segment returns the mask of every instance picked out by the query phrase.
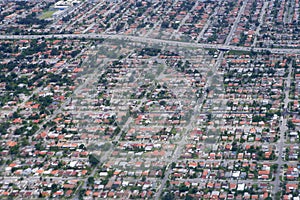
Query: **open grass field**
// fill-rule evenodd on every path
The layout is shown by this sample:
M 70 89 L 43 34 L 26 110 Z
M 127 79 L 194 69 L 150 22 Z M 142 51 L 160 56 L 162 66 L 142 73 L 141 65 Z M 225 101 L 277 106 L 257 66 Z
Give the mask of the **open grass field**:
M 52 15 L 57 11 L 53 10 L 50 10 L 43 12 L 41 16 L 40 15 L 40 19 L 47 19 L 52 17 Z

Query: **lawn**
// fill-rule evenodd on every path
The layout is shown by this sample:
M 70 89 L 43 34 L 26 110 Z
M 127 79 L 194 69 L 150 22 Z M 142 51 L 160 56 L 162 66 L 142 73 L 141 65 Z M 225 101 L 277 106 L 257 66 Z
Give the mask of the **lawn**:
M 50 10 L 43 12 L 41 16 L 40 15 L 40 19 L 47 19 L 52 17 L 52 15 L 57 11 L 53 10 Z

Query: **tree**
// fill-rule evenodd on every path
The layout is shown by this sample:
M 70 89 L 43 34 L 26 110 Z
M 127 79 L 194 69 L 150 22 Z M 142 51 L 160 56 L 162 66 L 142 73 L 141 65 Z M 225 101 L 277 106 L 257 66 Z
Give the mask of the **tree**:
M 174 194 L 170 192 L 169 192 L 163 196 L 162 199 L 163 200 L 173 200 L 174 198 Z
M 189 190 L 189 189 L 185 184 L 181 183 L 179 187 L 179 191 L 181 192 L 185 192 Z
M 86 148 L 84 144 L 80 144 L 79 147 L 79 149 L 84 149 L 85 151 Z
M 59 55 L 60 53 L 57 48 L 53 48 L 51 51 L 51 55 L 54 56 L 55 55 Z
M 96 166 L 99 162 L 99 160 L 92 154 L 90 154 L 89 157 L 89 162 L 90 162 L 92 166 Z
M 56 184 L 52 184 L 51 186 L 51 190 L 52 192 L 56 192 L 58 189 L 58 185 Z
M 7 134 L 7 131 L 9 127 L 9 123 L 7 122 L 3 122 L 5 123 L 1 123 L 0 126 L 0 134 L 5 135 L 3 134 Z
M 12 147 L 11 146 L 10 153 L 13 154 L 18 154 L 19 152 L 19 147 L 20 146 L 16 145 Z
M 144 182 L 146 181 L 146 177 L 144 176 L 143 175 L 141 181 Z
M 88 183 L 89 185 L 93 185 L 94 183 L 94 177 L 88 177 Z
M 188 195 L 185 197 L 185 200 L 193 200 L 194 198 L 192 196 Z
M 295 125 L 290 119 L 287 123 L 288 128 L 290 129 L 294 129 L 295 127 Z
M 86 190 L 84 189 L 80 189 L 79 194 L 79 199 L 83 199 L 83 197 L 85 193 Z
M 44 149 L 44 148 L 41 142 L 36 144 L 35 145 L 36 150 L 39 150 L 40 151 Z

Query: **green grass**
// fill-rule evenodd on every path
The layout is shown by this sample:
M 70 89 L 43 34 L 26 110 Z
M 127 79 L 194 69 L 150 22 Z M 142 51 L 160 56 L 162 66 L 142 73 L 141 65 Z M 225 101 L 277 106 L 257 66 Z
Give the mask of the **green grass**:
M 55 10 L 51 11 L 53 10 L 49 11 L 51 10 L 43 12 L 41 16 L 40 15 L 40 19 L 47 19 L 52 17 L 52 16 L 56 11 Z
M 249 51 L 245 51 L 235 50 L 231 50 L 227 53 L 230 55 L 249 55 L 252 53 Z

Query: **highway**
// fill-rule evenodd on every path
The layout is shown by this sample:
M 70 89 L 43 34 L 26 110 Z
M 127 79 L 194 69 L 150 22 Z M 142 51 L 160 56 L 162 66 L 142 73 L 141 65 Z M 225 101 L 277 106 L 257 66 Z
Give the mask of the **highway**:
M 134 36 L 118 34 L 45 34 L 43 35 L 0 35 L 0 40 L 14 39 L 18 40 L 19 39 L 37 39 L 44 38 L 48 39 L 52 38 L 61 39 L 79 39 L 83 38 L 88 39 L 98 39 L 125 40 L 135 42 L 139 42 L 151 44 L 164 44 L 174 46 L 194 48 L 210 48 L 226 50 L 247 51 L 260 52 L 269 51 L 270 53 L 289 54 L 300 54 L 300 49 L 282 48 L 267 48 L 247 47 L 222 44 L 215 44 L 199 43 L 185 42 L 152 38 L 140 36 Z
M 161 44 L 173 46 L 192 48 L 209 48 L 221 50 L 211 71 L 215 73 L 220 66 L 226 50 L 262 52 L 267 51 L 271 53 L 286 54 L 300 54 L 300 49 L 280 48 L 266 48 L 246 47 L 230 45 L 230 41 L 231 41 L 241 17 L 244 12 L 247 0 L 243 4 L 232 27 L 226 39 L 225 44 L 212 44 L 192 42 L 185 42 L 152 38 L 145 36 L 134 36 L 119 34 L 54 34 L 32 35 L 0 35 L 0 40 L 39 39 L 43 38 L 50 39 L 54 38 L 59 39 L 96 39 L 119 40 L 144 43 L 155 45 L 161 45 Z M 200 114 L 206 114 L 210 112 L 201 112 L 201 109 L 207 97 L 207 92 L 197 102 L 193 110 L 192 118 L 185 128 L 186 128 L 180 141 L 177 145 L 172 158 L 168 160 L 169 164 L 177 161 L 180 157 L 183 150 L 188 141 L 188 131 L 192 130 L 196 117 Z M 278 142 L 279 155 L 277 161 L 269 161 L 269 163 L 278 163 L 278 169 L 274 175 L 275 179 L 274 181 L 270 181 L 274 186 L 273 190 L 274 194 L 280 190 L 280 182 L 281 168 L 285 163 L 281 156 L 284 150 L 284 134 L 287 130 L 287 120 L 285 116 L 280 125 L 280 138 Z M 172 170 L 170 165 L 168 165 L 160 186 L 155 194 L 154 199 L 159 199 L 163 193 L 163 189 L 165 188 L 167 180 L 169 180 Z M 39 133 L 42 129 L 42 125 L 52 120 L 57 114 L 62 113 L 65 107 L 70 103 L 71 97 L 69 97 L 58 109 L 54 111 L 53 115 L 40 125 L 40 129 L 36 132 Z M 75 95 L 77 94 L 91 82 L 98 70 L 95 70 L 86 76 L 86 81 L 74 91 Z M 133 118 L 131 116 L 123 126 L 119 134 L 115 137 L 114 142 L 119 141 L 122 131 L 127 130 L 129 125 L 133 122 Z M 110 150 L 105 152 L 102 156 L 100 160 L 99 166 L 106 160 L 108 159 L 112 152 L 114 145 Z M 284 109 L 286 110 L 290 99 L 288 98 L 289 90 L 285 91 Z M 290 89 L 291 81 L 292 67 L 290 64 L 288 78 L 286 84 Z M 205 89 L 210 87 L 212 84 L 212 77 L 208 77 L 208 80 Z M 253 114 L 253 112 L 235 112 L 229 114 Z M 38 93 L 43 88 L 39 88 L 32 93 L 25 102 L 34 94 Z M 227 111 L 223 111 L 212 111 L 211 114 L 223 114 Z M 146 98 L 143 98 L 140 103 L 137 110 L 146 102 Z M 252 183 L 254 180 L 239 180 L 239 182 L 246 183 Z M 83 188 L 87 188 L 87 181 L 88 177 L 84 178 Z M 90 176 L 94 176 L 97 171 L 97 167 L 95 167 Z M 203 181 L 203 179 L 186 179 L 189 181 Z M 188 16 L 188 14 L 182 21 L 180 25 L 181 27 L 183 25 Z M 175 37 L 178 32 L 177 30 L 171 35 Z M 198 40 L 203 35 L 204 31 L 200 33 Z M 223 162 L 231 162 L 231 160 L 224 159 Z M 7 180 L 14 180 L 16 177 L 11 177 Z M 207 27 L 211 22 L 210 18 L 207 24 Z M 265 3 L 263 10 L 268 6 Z M 263 14 L 260 19 L 260 22 L 263 18 Z M 32 179 L 34 180 L 40 178 L 37 177 Z M 90 26 L 86 31 L 87 32 L 89 30 Z M 61 178 L 54 178 L 53 180 L 57 179 Z M 161 75 L 157 78 L 160 79 Z M 98 4 L 99 7 L 102 4 Z

